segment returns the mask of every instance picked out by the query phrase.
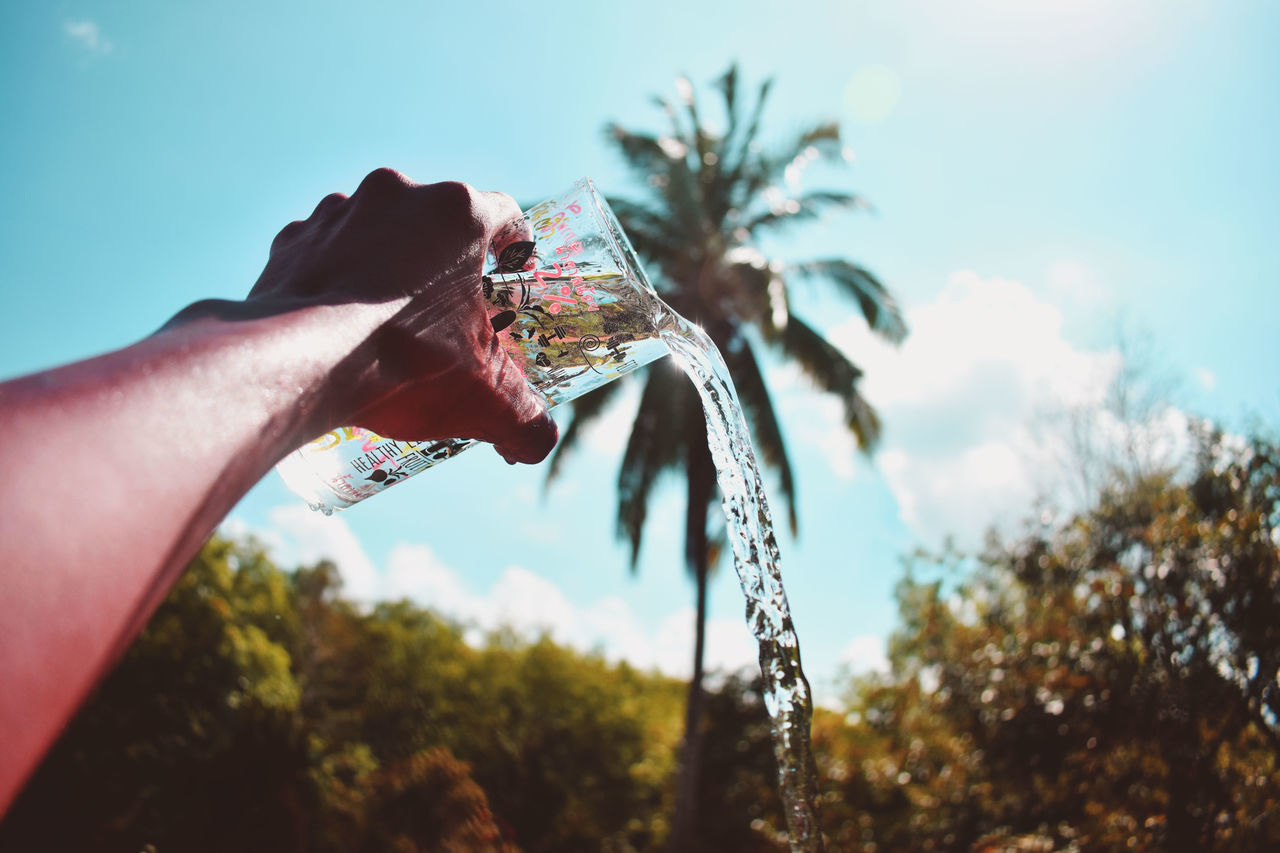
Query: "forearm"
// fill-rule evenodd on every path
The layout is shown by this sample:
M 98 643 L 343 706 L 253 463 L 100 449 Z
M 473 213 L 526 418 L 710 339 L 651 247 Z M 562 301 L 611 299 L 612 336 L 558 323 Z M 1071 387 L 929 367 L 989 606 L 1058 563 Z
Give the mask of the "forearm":
M 541 399 L 503 349 L 488 319 L 479 284 L 485 254 L 500 229 L 507 243 L 529 235 L 513 199 L 455 183 L 415 184 L 396 171 L 373 171 L 350 198 L 330 194 L 307 219 L 290 223 L 273 241 L 266 267 L 244 302 L 202 301 L 185 310 L 157 334 L 131 347 L 72 366 L 0 385 L 0 474 L 8 487 L 0 518 L 0 814 L 75 708 L 138 631 L 179 572 L 227 511 L 282 455 L 329 429 L 351 423 L 397 438 L 473 437 L 492 442 L 508 461 L 539 462 L 555 444 L 556 428 Z
M 85 695 L 133 638 L 172 582 L 228 510 L 288 451 L 335 425 L 343 414 L 326 393 L 336 362 L 352 351 L 395 305 L 315 307 L 232 321 L 208 316 L 182 323 L 128 348 L 44 374 L 0 385 L 0 469 L 11 492 L 0 516 L 0 714 L 0 810 Z

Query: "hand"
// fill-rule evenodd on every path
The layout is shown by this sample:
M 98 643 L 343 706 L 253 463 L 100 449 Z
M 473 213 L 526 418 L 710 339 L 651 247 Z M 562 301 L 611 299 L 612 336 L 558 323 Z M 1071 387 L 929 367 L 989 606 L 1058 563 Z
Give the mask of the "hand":
M 100 356 L 0 384 L 0 468 L 12 482 L 31 485 L 0 514 L 0 596 L 0 609 L 0 815 L 74 710 L 123 652 L 178 574 L 230 508 L 285 454 L 310 438 L 342 425 L 362 426 L 397 439 L 478 438 L 494 443 L 509 461 L 537 462 L 549 452 L 558 434 L 542 403 L 499 345 L 486 314 L 480 280 L 485 250 L 499 233 L 502 243 L 525 238 L 513 200 L 455 183 L 420 186 L 387 169 L 369 174 L 352 197 L 328 196 L 305 221 L 292 223 L 275 239 L 266 268 L 245 302 L 196 302 L 154 335 Z M 47 461 L 30 447 L 58 446 L 60 461 L 75 477 L 48 477 Z
M 317 434 L 342 425 L 362 426 L 389 437 L 410 440 L 478 438 L 492 443 L 508 462 L 538 462 L 548 454 L 557 439 L 557 430 L 539 397 L 501 347 L 487 317 L 480 282 L 486 250 L 496 235 L 502 244 L 531 238 L 517 205 L 505 194 L 480 192 L 462 183 L 416 184 L 394 170 L 380 169 L 368 175 L 350 198 L 338 193 L 325 197 L 307 219 L 287 225 L 274 240 L 267 265 L 246 301 L 271 312 L 315 305 L 343 306 L 342 321 L 365 335 L 333 371 L 317 405 Z

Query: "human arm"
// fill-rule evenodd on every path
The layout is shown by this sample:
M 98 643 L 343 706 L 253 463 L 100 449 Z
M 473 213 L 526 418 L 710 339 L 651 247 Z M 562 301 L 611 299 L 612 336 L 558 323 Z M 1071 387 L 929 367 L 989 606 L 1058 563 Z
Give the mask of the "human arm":
M 520 212 L 508 197 L 477 192 L 459 184 L 415 185 L 393 172 L 378 170 L 350 198 L 329 195 L 307 220 L 291 224 L 275 239 L 266 269 L 244 302 L 204 302 L 191 306 L 153 336 L 116 352 L 0 385 L 0 470 L 12 488 L 0 512 L 0 812 L 88 692 L 125 649 L 174 580 L 228 510 L 286 453 L 336 426 L 359 425 L 398 439 L 472 437 L 494 442 L 508 461 L 539 461 L 556 441 L 554 422 L 495 340 L 480 297 L 479 276 L 488 242 Z

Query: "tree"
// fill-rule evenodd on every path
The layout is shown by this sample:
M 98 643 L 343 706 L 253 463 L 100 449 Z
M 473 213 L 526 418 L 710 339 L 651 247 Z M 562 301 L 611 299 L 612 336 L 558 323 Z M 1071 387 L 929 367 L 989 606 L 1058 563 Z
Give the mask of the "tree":
M 772 81 L 762 84 L 755 102 L 744 112 L 736 66 L 716 81 L 722 96 L 727 129 L 719 134 L 704 119 L 689 81 L 678 80 L 682 109 L 658 99 L 671 124 L 669 135 L 652 135 L 610 124 L 607 133 L 629 166 L 647 182 L 647 194 L 639 200 L 609 199 L 661 295 L 677 312 L 701 326 L 722 353 L 744 406 L 759 455 L 777 473 L 793 531 L 796 527 L 795 483 L 781 429 L 756 351 L 762 346 L 799 366 L 823 389 L 843 401 L 845 423 L 865 451 L 879 437 L 880 421 L 857 387 L 863 372 L 817 329 L 791 312 L 791 288 L 799 279 L 824 279 L 856 302 L 870 327 L 891 341 L 900 341 L 907 332 L 898 307 L 886 288 L 865 268 L 840 257 L 794 264 L 768 260 L 758 248 L 760 239 L 833 209 L 865 207 L 863 199 L 848 192 L 825 190 L 786 194 L 806 165 L 821 158 L 840 163 L 843 152 L 837 123 L 818 124 L 772 154 L 762 151 L 761 122 Z M 666 363 L 648 368 L 639 410 L 618 472 L 618 532 L 629 542 L 634 570 L 653 486 L 664 470 L 680 471 L 686 484 L 685 560 L 696 587 L 696 635 L 675 819 L 675 846 L 687 848 L 693 837 L 702 735 L 702 692 L 707 580 L 722 547 L 707 521 L 718 491 L 702 411 L 695 389 Z M 614 383 L 573 403 L 573 417 L 552 460 L 551 476 L 587 425 L 604 411 L 621 383 Z
M 284 644 L 297 622 L 285 579 L 256 548 L 214 539 L 201 551 L 153 615 L 143 633 L 57 743 L 0 826 L 0 850 L 140 850 L 154 844 L 162 849 L 280 851 L 297 849 L 303 803 L 309 796 L 307 747 L 296 714 L 300 694 Z
M 505 841 L 491 813 L 485 793 L 470 776 L 470 768 L 456 760 L 446 748 L 440 747 L 395 764 L 378 773 L 373 783 L 378 792 L 376 804 L 367 821 L 369 828 L 365 849 L 370 853 L 476 853 L 519 853 L 519 848 Z
M 706 692 L 706 715 L 707 727 L 699 796 L 700 808 L 696 844 L 698 850 L 744 853 L 780 853 L 791 848 L 786 842 L 786 822 L 777 784 L 777 766 L 773 751 L 771 722 L 763 702 L 761 678 L 757 673 L 751 680 L 731 675 Z
M 555 645 L 546 638 L 530 643 L 499 631 L 479 649 L 466 643 L 462 627 L 406 601 L 379 603 L 365 614 L 328 595 L 331 582 L 322 567 L 295 575 L 306 632 L 314 634 L 298 657 L 298 669 L 311 674 L 302 680 L 302 707 L 324 757 L 313 772 L 325 812 L 320 832 L 330 850 L 385 849 L 411 842 L 427 850 L 465 830 L 456 843 L 468 850 L 466 839 L 493 824 L 502 828 L 502 841 L 529 851 L 650 849 L 665 829 L 656 818 L 665 804 L 678 721 L 679 685 L 661 676 L 648 675 Z M 430 787 L 447 783 L 459 803 L 476 803 L 451 829 L 434 813 L 410 808 Z M 484 792 L 483 804 L 473 797 L 472 785 Z
M 826 718 L 817 728 L 813 742 L 836 805 L 823 813 L 828 832 L 844 849 L 1107 850 L 1263 850 L 1280 843 L 1280 447 L 1259 438 L 1245 444 L 1207 429 L 1195 437 L 1199 450 L 1189 475 L 1156 474 L 1118 481 L 1091 510 L 1059 524 L 1036 522 L 1016 542 L 989 547 L 962 583 L 904 581 L 899 593 L 904 625 L 891 644 L 892 679 L 863 683 L 855 694 L 853 727 Z
M 213 538 L 181 577 L 116 669 L 78 715 L 0 825 L 0 850 L 136 851 L 149 849 L 281 851 L 572 850 L 630 851 L 657 848 L 666 838 L 682 690 L 680 683 L 558 646 L 547 639 L 527 643 L 502 632 L 477 649 L 463 641 L 463 628 L 408 602 L 383 602 L 368 611 L 340 598 L 340 577 L 331 562 L 285 574 L 257 548 Z

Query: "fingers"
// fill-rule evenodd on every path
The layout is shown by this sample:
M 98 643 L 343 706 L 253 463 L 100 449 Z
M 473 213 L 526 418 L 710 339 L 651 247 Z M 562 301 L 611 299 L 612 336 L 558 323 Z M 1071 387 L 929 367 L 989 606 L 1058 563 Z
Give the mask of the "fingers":
M 357 198 L 361 200 L 372 199 L 380 200 L 403 194 L 405 190 L 420 186 L 403 174 L 393 169 L 382 167 L 372 171 L 365 176 L 352 196 L 353 200 Z
M 479 229 L 477 236 L 483 235 L 483 245 L 497 257 L 500 252 L 514 244 L 530 244 L 524 252 L 525 260 L 532 251 L 532 231 L 515 200 L 505 193 L 478 190 L 462 182 L 448 181 L 431 184 L 418 184 L 399 172 L 388 168 L 380 168 L 371 172 L 363 179 L 350 200 L 359 206 L 395 209 L 406 204 L 423 216 L 441 218 L 455 226 L 465 224 Z M 315 214 L 325 213 L 346 198 L 340 194 L 333 194 L 322 201 Z
M 498 454 L 511 464 L 534 464 L 543 460 L 553 449 L 559 437 L 557 424 L 547 411 L 545 404 L 521 377 L 518 386 L 506 390 L 513 395 L 509 417 L 496 417 L 489 425 L 489 438 Z
M 539 462 L 549 454 L 558 439 L 558 427 L 548 413 L 544 399 L 529 384 L 523 373 L 495 340 L 490 349 L 491 378 L 488 384 L 496 397 L 495 402 L 499 410 L 489 418 L 487 439 L 492 443 L 499 454 L 511 464 L 518 462 L 529 464 Z
M 480 192 L 481 205 L 486 208 L 486 215 L 494 225 L 488 251 L 494 256 L 498 272 L 511 272 L 533 268 L 533 256 L 535 245 L 530 224 L 511 197 L 503 193 L 491 192 Z
M 506 416 L 498 419 L 493 440 L 494 448 L 507 462 L 532 464 L 543 460 L 554 447 L 558 437 L 558 427 L 547 412 L 543 398 L 530 387 L 522 372 L 511 361 L 509 356 L 497 343 L 495 337 L 490 356 L 499 366 L 493 388 L 510 405 Z M 513 198 L 505 193 L 480 191 L 475 194 L 478 217 L 487 224 L 491 234 L 489 249 L 496 260 L 499 271 L 516 271 L 533 265 L 534 242 L 530 225 Z
M 532 232 L 524 221 L 522 212 L 513 198 L 505 193 L 489 191 L 476 191 L 476 209 L 482 220 L 486 222 L 493 237 L 496 241 L 502 233 L 509 230 L 513 239 L 519 239 L 518 235 L 523 233 L 523 239 L 528 239 Z
M 319 267 L 362 270 L 358 285 L 363 299 L 377 286 L 389 293 L 414 297 L 378 337 L 381 346 L 405 341 L 406 352 L 382 352 L 377 360 L 389 385 L 396 385 L 367 414 L 371 422 L 359 424 L 389 434 L 475 436 L 491 443 L 508 462 L 536 463 L 546 457 L 557 441 L 558 429 L 541 396 L 528 384 L 520 367 L 507 354 L 487 314 L 480 285 L 486 249 L 514 272 L 533 260 L 532 230 L 512 196 L 497 192 L 484 192 L 457 181 L 421 185 L 390 169 L 378 169 L 366 176 L 348 200 L 337 194 L 323 199 L 312 218 L 340 220 L 344 242 L 327 241 L 322 249 L 343 261 Z
M 309 218 L 314 220 L 330 214 L 344 202 L 348 200 L 348 196 L 342 193 L 336 192 L 324 197 L 317 205 Z

